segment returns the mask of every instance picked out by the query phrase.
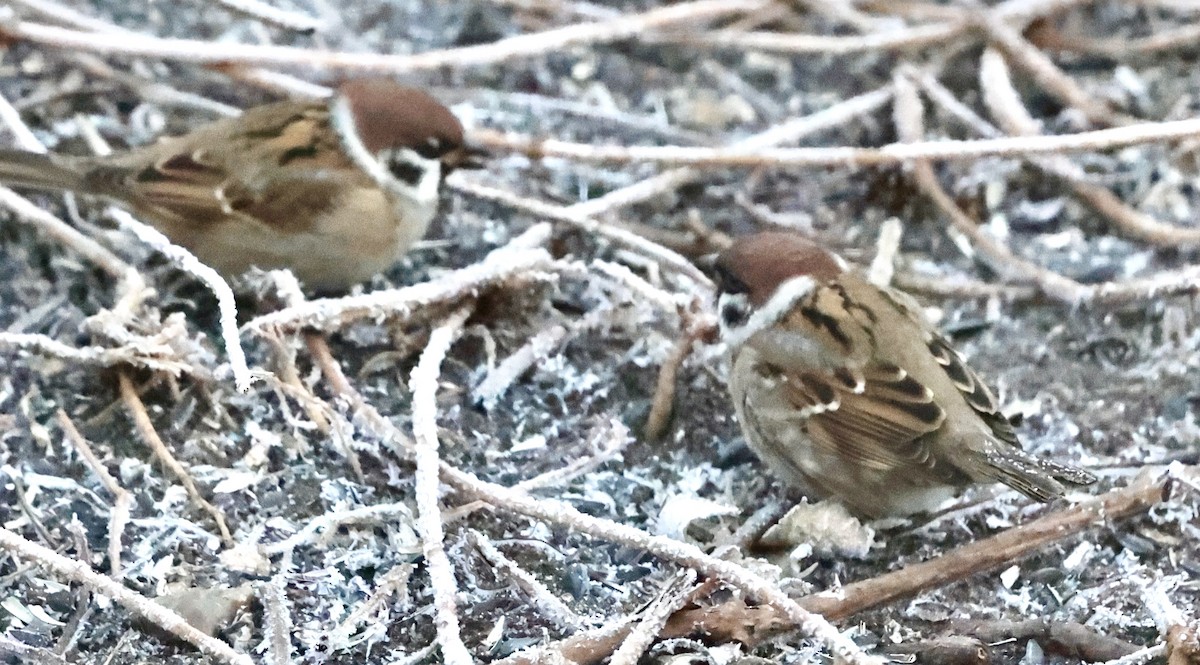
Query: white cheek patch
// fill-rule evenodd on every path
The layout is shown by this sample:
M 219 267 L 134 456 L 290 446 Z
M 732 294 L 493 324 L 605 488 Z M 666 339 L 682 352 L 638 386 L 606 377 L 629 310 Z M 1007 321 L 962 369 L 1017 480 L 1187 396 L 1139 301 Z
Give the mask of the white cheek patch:
M 392 159 L 405 162 L 418 169 L 421 174 L 415 186 L 397 178 L 385 169 L 388 181 L 382 184 L 389 189 L 400 192 L 415 201 L 423 205 L 432 205 L 437 201 L 439 188 L 441 180 L 441 162 L 436 159 L 426 158 L 409 148 L 401 148 L 394 151 Z
M 721 324 L 723 340 L 731 350 L 741 346 L 751 337 L 775 325 L 794 309 L 798 303 L 812 293 L 816 286 L 815 280 L 808 276 L 799 276 L 788 280 L 780 285 L 768 301 L 751 315 L 743 326 L 727 326 L 722 318 Z
M 371 177 L 374 181 L 382 186 L 386 186 L 385 182 L 395 179 L 380 162 L 367 149 L 358 134 L 352 112 L 345 97 L 339 96 L 331 104 L 331 124 L 344 150 L 354 163 Z
M 352 161 L 383 189 L 407 198 L 422 207 L 436 204 L 441 177 L 441 164 L 440 160 L 425 158 L 409 148 L 398 149 L 392 157 L 402 159 L 420 170 L 422 175 L 414 187 L 400 180 L 390 172 L 381 156 L 372 155 L 362 142 L 355 127 L 353 115 L 348 102 L 344 97 L 337 97 L 331 105 L 331 123 L 343 148 Z

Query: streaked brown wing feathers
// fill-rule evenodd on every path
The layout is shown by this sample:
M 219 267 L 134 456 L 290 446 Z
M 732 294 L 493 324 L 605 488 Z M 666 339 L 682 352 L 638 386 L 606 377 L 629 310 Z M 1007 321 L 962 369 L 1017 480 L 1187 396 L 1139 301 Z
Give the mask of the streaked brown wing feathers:
M 995 396 L 978 375 L 968 366 L 960 355 L 950 347 L 948 343 L 941 335 L 932 334 L 928 344 L 930 351 L 971 407 L 988 425 L 997 438 L 1016 447 L 1020 447 L 1020 442 L 1013 427 L 1000 411 L 999 403 Z
M 203 226 L 236 218 L 262 223 L 281 232 L 306 230 L 321 210 L 336 203 L 336 195 L 350 185 L 369 185 L 369 179 L 346 158 L 329 126 L 328 113 L 320 103 L 303 104 L 286 102 L 249 109 L 239 119 L 209 125 L 186 136 L 166 139 L 138 153 L 158 157 L 151 165 L 131 171 L 134 164 L 144 164 L 145 157 L 130 158 L 93 172 L 97 192 L 118 195 L 122 190 L 129 192 L 129 201 L 138 207 L 155 209 L 188 225 Z M 217 151 L 210 147 L 220 143 L 233 144 Z
M 931 452 L 923 437 L 939 428 L 946 416 L 933 399 L 933 394 L 899 367 L 876 362 L 861 372 L 843 368 L 832 372 L 804 371 L 789 374 L 784 384 L 787 398 L 801 410 L 806 412 L 808 432 L 814 442 L 838 454 L 880 469 L 887 469 L 926 463 Z

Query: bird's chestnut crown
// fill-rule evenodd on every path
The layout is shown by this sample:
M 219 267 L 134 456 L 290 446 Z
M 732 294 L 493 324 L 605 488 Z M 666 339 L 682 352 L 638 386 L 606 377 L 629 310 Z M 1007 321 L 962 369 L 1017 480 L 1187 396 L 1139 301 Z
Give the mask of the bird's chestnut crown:
M 429 159 L 439 159 L 462 148 L 464 141 L 464 131 L 461 123 L 449 109 L 423 90 L 402 85 L 386 79 L 355 79 L 343 83 L 337 91 L 348 103 L 359 138 L 366 149 L 373 155 L 385 150 L 408 148 Z
M 723 293 L 744 293 L 754 305 L 763 305 L 780 285 L 792 278 L 806 275 L 823 282 L 836 278 L 843 270 L 841 263 L 833 254 L 799 234 L 787 232 L 763 232 L 739 238 L 718 256 L 714 265 L 718 286 Z

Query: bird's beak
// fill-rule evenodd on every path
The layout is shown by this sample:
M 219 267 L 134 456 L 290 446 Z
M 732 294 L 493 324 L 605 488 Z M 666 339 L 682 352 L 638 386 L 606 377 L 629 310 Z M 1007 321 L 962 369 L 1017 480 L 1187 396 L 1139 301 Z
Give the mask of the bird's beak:
M 448 153 L 442 157 L 442 163 L 448 173 L 458 169 L 480 169 L 487 165 L 486 159 L 490 154 L 484 147 L 465 142 L 462 146 Z

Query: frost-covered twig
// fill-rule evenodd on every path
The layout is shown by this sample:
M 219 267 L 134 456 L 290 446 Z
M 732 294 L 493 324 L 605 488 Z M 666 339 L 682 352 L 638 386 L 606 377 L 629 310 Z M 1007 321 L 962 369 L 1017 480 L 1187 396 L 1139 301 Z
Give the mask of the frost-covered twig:
M 834 593 L 819 593 L 799 600 L 801 606 L 837 621 L 866 610 L 964 579 L 972 575 L 1009 565 L 1052 543 L 1058 542 L 1097 524 L 1124 518 L 1146 511 L 1163 500 L 1163 490 L 1168 481 L 1162 475 L 1145 474 L 1129 486 L 1109 492 L 984 539 L 971 542 L 939 557 L 865 580 L 846 585 Z
M 1048 56 L 1022 36 L 1018 29 L 984 11 L 979 11 L 974 14 L 975 21 L 986 33 L 991 43 L 1004 52 L 1009 61 L 1027 72 L 1042 89 L 1065 104 L 1081 112 L 1091 121 L 1105 126 L 1130 124 L 1137 121 L 1115 111 L 1106 104 L 1084 90 L 1069 76 L 1058 67 Z
M 356 607 L 332 632 L 333 636 L 332 643 L 335 649 L 348 647 L 349 638 L 359 626 L 392 600 L 395 595 L 399 598 L 391 603 L 401 609 L 408 604 L 408 585 L 415 567 L 412 563 L 401 563 L 396 565 L 381 577 L 376 577 L 376 585 L 370 596 Z M 430 647 L 436 647 L 436 644 L 431 644 Z
M 89 366 L 109 367 L 129 365 L 165 372 L 177 376 L 185 372 L 192 372 L 196 369 L 185 361 L 155 355 L 171 349 L 161 347 L 147 348 L 141 345 L 125 345 L 113 348 L 95 346 L 81 347 L 73 347 L 41 334 L 0 332 L 0 350 L 16 350 L 35 353 L 62 360 Z
M 289 553 L 298 547 L 318 541 L 322 534 L 326 533 L 342 525 L 357 523 L 377 523 L 387 521 L 394 521 L 398 518 L 412 520 L 412 511 L 407 503 L 389 503 L 362 507 L 348 510 L 325 513 L 313 519 L 289 538 L 272 544 L 262 546 L 263 554 L 270 556 Z
M 775 53 L 798 54 L 845 55 L 873 51 L 890 51 L 925 48 L 943 44 L 965 32 L 965 25 L 960 23 L 940 23 L 858 35 L 824 35 L 769 32 L 738 32 L 722 30 L 705 32 L 665 32 L 647 35 L 644 39 L 649 43 L 686 45 L 695 48 L 712 49 L 716 48 L 743 51 L 763 51 Z
M 877 242 L 877 250 L 868 270 L 868 279 L 874 284 L 880 286 L 890 286 L 895 268 L 895 259 L 898 252 L 903 229 L 900 219 L 892 217 L 883 223 Z
M 61 220 L 5 187 L 0 187 L 0 205 L 14 213 L 17 219 L 29 223 L 37 228 L 45 235 L 77 252 L 92 263 L 120 281 L 118 293 L 144 293 L 146 289 L 145 284 L 138 271 L 110 251 Z
M 243 330 L 256 331 L 271 327 L 287 330 L 302 328 L 333 331 L 362 318 L 379 320 L 409 316 L 438 304 L 452 303 L 466 297 L 472 297 L 487 287 L 513 279 L 554 271 L 558 265 L 540 246 L 549 240 L 551 228 L 547 223 L 531 227 L 507 245 L 493 251 L 482 261 L 444 275 L 427 282 L 403 288 L 377 291 L 361 295 L 336 298 L 309 300 L 251 320 L 243 326 Z
M 564 484 L 618 457 L 634 440 L 629 430 L 620 420 L 614 418 L 600 423 L 588 433 L 587 438 L 591 449 L 591 453 L 575 459 L 562 466 L 542 473 L 517 483 L 514 488 L 527 491 L 532 489 Z M 489 506 L 485 501 L 477 500 L 457 507 L 443 513 L 443 522 L 450 523 L 462 519 L 476 511 Z
M 1153 34 L 1142 37 L 1097 38 L 1078 35 L 1067 35 L 1056 32 L 1050 34 L 1048 42 L 1038 43 L 1042 48 L 1051 50 L 1100 55 L 1119 60 L 1126 60 L 1132 56 L 1157 54 L 1191 48 L 1200 42 L 1200 24 L 1192 24 L 1178 27 L 1155 30 Z
M 436 395 L 441 364 L 452 343 L 459 333 L 472 308 L 463 306 L 432 331 L 427 345 L 411 375 L 409 386 L 412 396 L 412 425 L 414 438 L 415 488 L 417 511 L 417 530 L 420 535 L 427 571 L 432 583 L 438 641 L 444 661 L 450 665 L 469 665 L 474 661 L 461 638 L 456 596 L 458 589 L 451 564 L 444 548 L 444 532 L 439 505 L 439 466 Z
M 220 662 L 232 665 L 254 665 L 251 658 L 234 650 L 225 643 L 194 628 L 183 617 L 148 598 L 129 589 L 119 582 L 97 573 L 85 563 L 70 559 L 40 545 L 33 543 L 6 528 L 0 528 L 0 549 L 5 550 L 15 557 L 26 559 L 38 566 L 73 582 L 85 585 L 95 593 L 109 597 L 130 611 L 135 615 L 191 644 Z
M 122 487 L 101 462 L 86 439 L 82 435 L 64 410 L 60 409 L 56 413 L 56 417 L 68 440 L 80 454 L 105 487 L 114 497 L 114 503 L 110 513 L 107 536 L 108 540 L 109 574 L 114 579 L 120 580 L 122 576 L 122 538 L 125 526 L 129 521 L 131 508 L 134 502 L 134 496 Z
M 545 663 L 595 663 L 609 657 L 629 633 L 636 618 L 632 616 L 623 616 L 600 627 L 576 633 L 562 640 L 527 648 L 498 661 L 494 661 L 493 665 L 541 665 Z
M 217 299 L 221 334 L 237 388 L 242 393 L 248 393 L 255 379 L 248 366 L 238 333 L 236 307 L 233 293 L 223 277 L 214 269 L 200 261 L 188 250 L 171 242 L 166 236 L 156 229 L 136 219 L 126 211 L 111 206 L 106 212 L 124 228 L 132 232 L 137 238 L 165 256 L 178 267 L 196 277 L 207 286 Z
M 544 616 L 549 619 L 562 630 L 575 631 L 586 625 L 583 619 L 552 592 L 539 580 L 505 555 L 483 534 L 477 531 L 471 531 L 472 540 L 481 554 L 496 570 L 498 577 L 509 577 L 538 606 Z
M 1142 665 L 1156 658 L 1163 656 L 1166 652 L 1166 643 L 1161 643 L 1156 645 L 1150 646 L 1139 650 L 1122 657 L 1104 662 L 1102 665 Z
M 46 152 L 46 148 L 37 138 L 20 117 L 19 113 L 5 97 L 0 94 L 0 121 L 10 129 L 17 140 L 17 146 L 23 150 L 42 153 Z
M 1130 207 L 1108 189 L 1087 181 L 1083 169 L 1064 157 L 1053 156 L 1032 160 L 1035 164 L 1047 171 L 1064 179 L 1079 198 L 1106 217 L 1124 235 L 1160 246 L 1175 247 L 1200 245 L 1200 229 L 1180 227 L 1164 223 Z M 998 52 L 989 48 L 982 54 L 980 68 L 980 87 L 983 92 L 983 99 L 989 110 L 1007 133 L 1022 136 L 1040 136 L 1041 132 L 1037 122 L 1026 109 L 1014 87 L 1005 62 Z
M 898 272 L 893 277 L 894 283 L 904 291 L 920 293 L 940 298 L 961 299 L 980 299 L 997 298 L 1006 302 L 1026 301 L 1039 298 L 1039 290 L 1032 285 L 1009 284 L 997 284 L 960 276 L 942 278 L 911 272 Z
M 286 572 L 279 572 L 268 582 L 258 586 L 258 595 L 264 609 L 264 628 L 267 635 L 267 662 L 271 665 L 289 665 L 293 663 L 291 637 L 293 625 L 291 611 L 291 604 L 286 595 L 287 581 Z
M 645 611 L 640 620 L 633 628 L 609 660 L 610 665 L 636 665 L 646 651 L 657 637 L 671 615 L 683 607 L 689 599 L 694 587 L 696 575 L 694 570 L 688 570 L 671 582 L 668 587 Z
M 159 38 L 147 35 L 85 32 L 27 21 L 13 20 L 0 24 L 0 33 L 12 39 L 29 41 L 69 51 L 80 50 L 102 54 L 144 57 L 223 66 L 256 65 L 301 67 L 317 70 L 335 70 L 397 74 L 451 68 L 461 68 L 494 64 L 517 58 L 534 56 L 584 44 L 606 43 L 636 36 L 646 31 L 679 23 L 696 24 L 726 16 L 750 12 L 769 4 L 768 0 L 693 0 L 635 14 L 625 15 L 605 21 L 579 24 L 506 38 L 491 43 L 405 55 L 394 55 L 363 52 L 332 52 L 300 47 L 240 44 L 188 39 Z
M 987 157 L 1013 157 L 1104 150 L 1141 144 L 1183 140 L 1200 136 L 1200 119 L 1193 118 L 1184 120 L 1139 123 L 1104 129 L 1067 134 L 1032 137 L 1007 137 L 991 139 L 915 141 L 894 143 L 873 148 L 848 146 L 783 148 L 754 148 L 741 146 L 714 148 L 691 146 L 626 146 L 598 145 L 514 135 L 478 132 L 478 137 L 493 149 L 524 153 L 534 157 L 558 157 L 580 161 L 614 163 L 649 162 L 716 168 L 855 167 L 904 163 L 913 160 L 969 160 Z
M 487 409 L 491 410 L 512 384 L 529 369 L 546 358 L 570 338 L 577 336 L 605 322 L 612 313 L 612 306 L 599 306 L 583 317 L 572 322 L 567 326 L 555 324 L 533 336 L 522 347 L 507 357 L 485 375 L 483 379 L 473 391 L 474 398 Z
M 155 455 L 182 484 L 192 502 L 213 518 L 219 530 L 222 542 L 228 546 L 234 545 L 223 512 L 203 497 L 191 476 L 183 466 L 174 456 L 159 436 L 141 399 L 126 372 L 121 371 L 117 376 L 121 398 L 129 412 L 142 439 Z
M 290 30 L 301 32 L 315 32 L 324 26 L 323 22 L 316 18 L 299 12 L 285 10 L 259 0 L 208 0 L 227 8 L 232 11 L 266 23 Z
M 25 644 L 5 635 L 0 635 L 0 654 L 12 657 L 14 663 L 26 663 L 32 665 L 72 665 L 71 662 L 54 652 L 46 648 L 40 648 Z
M 570 207 L 565 207 L 522 196 L 500 188 L 457 179 L 446 181 L 451 188 L 469 195 L 507 205 L 539 217 L 569 224 L 627 247 L 687 276 L 702 288 L 712 289 L 712 282 L 688 260 L 672 250 L 629 231 L 599 222 L 584 213 L 579 212 Z
M 134 31 L 123 28 L 104 20 L 83 14 L 74 8 L 52 0 L 10 0 L 10 4 L 16 4 L 58 22 L 81 30 L 110 35 L 116 38 L 123 36 L 130 39 L 137 39 L 142 36 Z M 283 90 L 298 96 L 320 98 L 328 95 L 330 90 L 326 87 L 300 80 L 292 76 L 259 68 L 231 65 L 223 66 L 218 63 L 213 65 L 231 78 L 248 82 L 270 90 Z M 157 82 L 148 82 L 139 87 L 134 78 L 121 77 L 124 83 L 138 87 L 148 100 L 159 98 L 154 92 L 159 89 L 168 99 L 176 96 L 174 92 L 166 90 L 164 84 Z M 79 52 L 69 52 L 76 58 L 86 54 Z M 0 33 L 4 28 L 0 23 Z M 205 104 L 211 108 L 213 104 Z
M 858 117 L 866 115 L 879 109 L 891 98 L 890 86 L 862 94 L 832 105 L 820 111 L 784 122 L 733 144 L 732 148 L 754 151 L 781 144 L 796 141 L 806 136 L 841 126 Z M 661 196 L 703 176 L 702 170 L 689 168 L 680 168 L 667 171 L 630 185 L 620 188 L 596 198 L 570 206 L 567 211 L 590 217 L 597 217 L 622 207 L 626 207 Z

